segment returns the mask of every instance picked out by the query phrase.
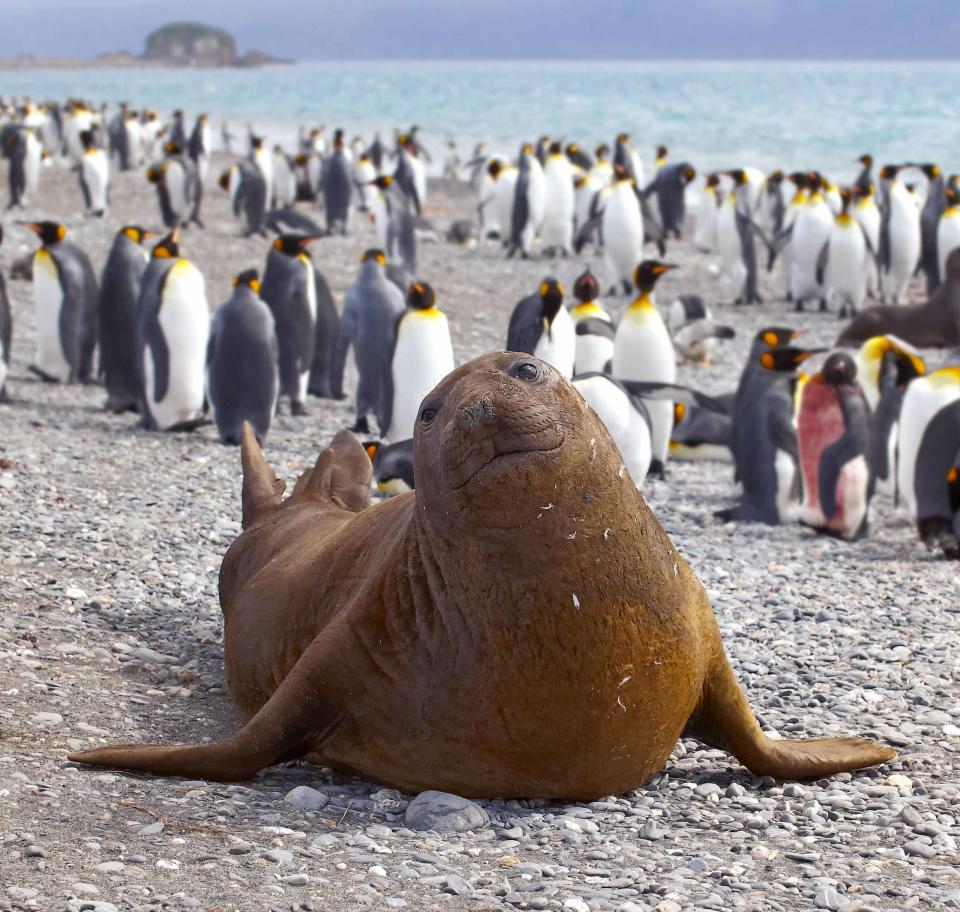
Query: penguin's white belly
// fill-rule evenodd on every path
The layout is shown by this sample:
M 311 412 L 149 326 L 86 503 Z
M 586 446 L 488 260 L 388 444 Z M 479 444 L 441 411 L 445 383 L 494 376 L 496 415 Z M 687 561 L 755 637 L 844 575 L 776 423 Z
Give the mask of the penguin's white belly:
M 600 190 L 600 183 L 593 178 L 589 178 L 586 182 L 576 189 L 575 194 L 575 222 L 576 230 L 579 232 L 589 219 L 591 210 L 592 203 L 596 193 Z
M 946 259 L 952 251 L 960 246 L 960 214 L 950 214 L 941 218 L 938 226 L 937 239 L 937 251 L 939 263 L 939 274 L 942 282 L 946 274 Z
M 613 375 L 617 379 L 674 383 L 676 378 L 676 357 L 672 341 L 660 315 L 653 307 L 636 309 L 630 308 L 624 313 L 615 336 L 613 363 Z M 653 457 L 666 462 L 673 421 L 673 405 L 671 401 L 651 400 L 646 403 L 651 422 Z
M 847 227 L 838 227 L 834 229 L 829 243 L 827 268 L 825 278 L 828 291 L 842 302 L 849 303 L 855 310 L 859 308 L 865 296 L 867 275 L 866 262 L 866 249 L 862 231 L 858 225 L 854 224 Z
M 612 361 L 614 348 L 613 341 L 605 336 L 588 334 L 590 335 L 575 335 L 575 373 L 604 372 L 608 364 Z
M 572 175 L 569 165 L 565 161 L 558 163 L 548 162 L 545 174 L 546 186 L 546 206 L 541 234 L 542 243 L 546 248 L 559 247 L 568 252 L 571 250 L 574 212 L 574 192 Z
M 568 380 L 573 376 L 576 347 L 575 325 L 566 308 L 561 307 L 551 326 L 549 335 L 545 330 L 541 335 L 535 347 L 534 356 L 550 364 Z
M 387 252 L 387 243 L 389 222 L 389 218 L 386 203 L 381 192 L 378 191 L 369 204 L 371 214 L 373 218 L 376 238 L 377 247 Z
M 919 378 L 911 382 L 903 399 L 898 427 L 897 449 L 898 453 L 897 476 L 897 489 L 909 514 L 913 519 L 917 518 L 915 478 L 918 455 L 924 432 L 932 418 L 944 407 L 960 398 L 960 387 L 955 383 L 944 382 L 933 374 L 934 379 Z
M 144 352 L 145 391 L 150 411 L 159 429 L 163 430 L 198 417 L 203 408 L 205 379 L 205 359 L 209 328 L 209 318 L 203 277 L 199 270 L 187 261 L 181 261 L 170 270 L 166 280 L 158 319 L 168 350 L 168 385 L 163 399 L 156 401 L 154 397 L 154 383 L 155 369 L 149 345 Z
M 261 149 L 255 153 L 254 161 L 264 178 L 266 185 L 266 200 L 273 200 L 273 164 L 272 159 L 266 150 Z
M 400 323 L 392 365 L 394 391 L 391 424 L 385 435 L 392 443 L 412 438 L 423 399 L 455 366 L 447 319 L 443 314 L 436 311 L 417 312 L 412 311 L 404 315 Z
M 793 493 L 796 466 L 791 456 L 785 451 L 777 449 L 775 456 L 774 465 L 777 482 L 777 490 L 776 501 L 779 518 L 781 523 L 791 522 L 795 517 L 798 505 Z
M 843 520 L 839 530 L 845 538 L 854 538 L 865 519 L 868 507 L 867 492 L 869 481 L 869 468 L 865 459 L 862 455 L 847 463 L 841 471 L 838 486 L 841 496 L 842 512 Z
M 501 174 L 496 180 L 493 210 L 494 221 L 501 232 L 509 237 L 512 220 L 513 199 L 517 180 L 517 173 L 513 171 L 506 175 Z
M 44 374 L 66 383 L 70 378 L 71 369 L 62 346 L 60 330 L 60 316 L 64 301 L 57 268 L 51 256 L 45 250 L 39 250 L 33 259 L 33 287 L 37 332 L 37 344 L 34 363 Z
M 823 292 L 821 284 L 817 280 L 817 262 L 824 245 L 828 242 L 832 231 L 832 220 L 828 208 L 824 204 L 816 209 L 802 211 L 798 214 L 793 230 L 791 241 L 791 288 L 794 299 L 800 301 L 812 298 L 820 298 Z
M 6 354 L 2 339 L 0 339 L 0 392 L 2 392 L 4 387 L 8 372 L 6 360 Z
M 306 295 L 307 303 L 310 314 L 312 331 L 316 324 L 317 312 L 316 286 L 313 267 L 310 261 L 304 257 L 301 261 L 305 270 Z M 304 402 L 307 397 L 310 373 L 313 364 L 300 364 L 299 391 L 299 401 Z
M 642 487 L 652 459 L 652 444 L 650 428 L 644 418 L 634 407 L 629 397 L 616 385 L 601 377 L 592 377 L 574 382 L 576 388 L 601 420 L 619 449 L 624 463 L 638 489 Z
M 414 183 L 421 206 L 422 208 L 426 204 L 427 190 L 426 170 L 424 163 L 418 158 L 410 155 L 409 160 L 413 176 Z
M 274 165 L 274 205 L 279 208 L 285 208 L 291 205 L 295 199 L 295 184 L 292 173 L 286 159 L 278 159 Z
M 736 222 L 736 211 L 733 205 L 726 203 L 717 212 L 715 222 L 715 237 L 716 251 L 720 258 L 724 272 L 730 277 L 738 292 L 742 286 L 743 282 L 746 277 L 746 271 L 743 261 L 742 246 Z
M 499 182 L 493 180 L 489 175 L 485 174 L 481 177 L 478 192 L 478 204 L 480 211 L 481 231 L 480 235 L 482 241 L 491 233 L 501 233 L 501 225 L 498 219 L 500 214 L 497 199 Z
M 25 195 L 29 197 L 36 192 L 39 182 L 40 171 L 42 164 L 42 145 L 32 133 L 27 135 L 26 144 L 26 151 L 24 163 Z
M 907 194 L 905 190 L 900 194 L 895 186 L 890 193 L 891 214 L 888 226 L 889 238 L 889 266 L 884 275 L 884 294 L 890 300 L 899 303 L 908 283 L 916 268 L 920 256 L 921 240 L 919 216 L 916 206 Z
M 176 162 L 171 162 L 165 172 L 165 180 L 171 207 L 178 221 L 184 221 L 188 218 L 189 208 L 187 199 L 186 180 L 186 175 L 181 165 Z
M 696 216 L 693 243 L 697 250 L 703 253 L 710 253 L 714 248 L 715 244 L 717 207 L 713 194 L 703 193 L 696 211 Z
M 101 150 L 85 154 L 81 165 L 84 181 L 87 187 L 90 199 L 90 211 L 96 213 L 105 211 L 107 206 L 107 193 L 109 177 L 109 170 L 107 157 Z
M 127 121 L 124 125 L 127 143 L 128 157 L 128 163 L 132 166 L 137 166 L 141 163 L 142 159 L 141 155 L 143 138 L 140 126 L 136 121 Z
M 621 193 L 614 194 L 606 204 L 602 218 L 604 252 L 610 266 L 612 282 L 632 280 L 633 270 L 642 258 L 643 238 L 643 225 L 640 210 L 631 192 L 630 197 L 626 197 Z

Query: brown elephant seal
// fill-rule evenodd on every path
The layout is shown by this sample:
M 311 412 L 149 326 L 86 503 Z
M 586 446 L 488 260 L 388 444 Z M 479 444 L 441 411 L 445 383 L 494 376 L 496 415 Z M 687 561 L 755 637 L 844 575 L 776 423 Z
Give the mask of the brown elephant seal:
M 449 374 L 423 401 L 415 437 L 417 489 L 368 508 L 371 464 L 362 447 L 347 431 L 339 434 L 287 500 L 248 428 L 243 438 L 243 532 L 227 551 L 220 574 L 227 679 L 237 705 L 249 720 L 230 741 L 189 746 L 117 746 L 71 754 L 71 760 L 180 776 L 240 781 L 275 762 L 303 757 L 411 792 L 432 788 L 473 796 L 596 798 L 633 789 L 662 768 L 681 734 L 730 750 L 753 772 L 781 778 L 811 778 L 879 763 L 896 756 L 887 746 L 856 738 L 780 742 L 764 736 L 727 661 L 704 587 L 682 559 L 634 486 L 609 435 L 578 393 L 554 369 L 528 355 L 501 352 L 476 359 Z
M 855 317 L 839 336 L 837 345 L 852 345 L 861 343 L 875 336 L 892 334 L 919 348 L 947 348 L 960 346 L 960 247 L 949 254 L 946 261 L 944 281 L 925 304 L 906 306 L 881 306 L 868 308 Z

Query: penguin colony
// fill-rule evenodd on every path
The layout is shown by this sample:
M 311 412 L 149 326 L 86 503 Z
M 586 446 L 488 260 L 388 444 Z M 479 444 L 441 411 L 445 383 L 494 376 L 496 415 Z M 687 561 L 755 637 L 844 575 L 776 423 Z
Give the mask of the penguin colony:
M 451 141 L 442 164 L 445 178 L 470 182 L 476 194 L 477 219 L 452 222 L 445 238 L 458 246 L 501 244 L 506 257 L 580 258 L 586 261 L 571 289 L 549 274 L 516 305 L 504 333 L 506 349 L 531 352 L 567 376 L 608 427 L 638 488 L 648 476 L 665 478 L 670 458 L 730 460 L 737 496 L 721 520 L 801 524 L 850 540 L 867 534 L 870 500 L 877 487 L 896 494 L 928 549 L 960 559 L 960 365 L 931 370 L 917 347 L 960 346 L 960 178 L 927 163 L 875 164 L 864 154 L 856 181 L 839 187 L 818 171 L 767 174 L 747 166 L 704 175 L 659 145 L 650 171 L 626 132 L 593 150 L 547 137 L 523 145 L 516 156 L 488 155 L 481 143 L 464 163 Z M 0 153 L 7 162 L 9 212 L 28 206 L 47 167 L 70 167 L 78 179 L 77 207 L 87 218 L 110 219 L 111 171 L 139 170 L 156 191 L 157 213 L 140 224 L 119 225 L 100 275 L 60 221 L 26 221 L 39 243 L 30 263 L 38 338 L 30 371 L 46 383 L 103 383 L 109 411 L 137 413 L 146 430 L 187 432 L 213 419 L 224 443 L 237 444 L 244 420 L 264 439 L 279 409 L 306 415 L 308 397 L 355 400 L 354 432 L 364 436 L 379 489 L 389 496 L 416 484 L 411 441 L 423 398 L 455 365 L 449 326 L 433 287 L 417 274 L 417 246 L 440 236 L 426 216 L 428 155 L 415 126 L 390 142 L 348 140 L 342 131 L 302 130 L 291 153 L 247 128 L 247 152 L 213 175 L 211 125 L 203 113 L 190 124 L 181 110 L 167 118 L 123 104 L 113 110 L 72 99 L 64 103 L 0 102 Z M 704 393 L 676 383 L 677 364 L 708 365 L 715 346 L 735 335 L 697 294 L 657 303 L 657 281 L 673 270 L 666 249 L 681 238 L 710 258 L 719 300 L 757 309 L 756 332 L 746 363 L 729 390 Z M 204 193 L 227 193 L 241 235 L 264 238 L 264 265 L 238 263 L 232 287 L 211 318 L 205 277 L 188 256 L 190 231 L 203 230 Z M 803 346 L 785 317 L 790 307 L 762 301 L 757 285 L 761 269 L 780 270 L 784 301 L 852 318 L 833 352 Z M 340 308 L 314 258 L 325 236 L 350 233 L 360 216 L 372 221 L 377 245 L 366 251 Z M 8 396 L 13 319 L 0 275 L 0 400 Z M 923 274 L 927 303 L 908 302 L 908 286 L 916 272 Z M 350 352 L 358 374 L 355 390 L 344 390 Z M 228 153 L 236 138 L 224 124 L 220 141 Z

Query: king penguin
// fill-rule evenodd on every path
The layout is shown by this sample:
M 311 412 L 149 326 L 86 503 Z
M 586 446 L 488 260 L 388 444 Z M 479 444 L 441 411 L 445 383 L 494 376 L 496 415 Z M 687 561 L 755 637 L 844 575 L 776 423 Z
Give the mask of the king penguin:
M 278 364 L 279 352 L 273 316 L 269 308 L 259 297 L 260 283 L 256 270 L 250 269 L 238 274 L 233 281 L 233 292 L 229 300 L 217 309 L 212 320 L 206 358 L 207 389 L 221 440 L 224 444 L 239 445 L 243 423 L 250 422 L 259 442 L 263 442 L 268 434 L 278 398 L 279 384 Z
M 545 191 L 545 205 L 543 223 L 540 231 L 541 241 L 545 253 L 549 256 L 558 252 L 565 257 L 572 253 L 574 214 L 574 183 L 573 170 L 560 142 L 554 142 L 550 144 L 544 169 Z
M 29 369 L 44 380 L 51 382 L 86 382 L 93 379 L 93 357 L 97 342 L 97 319 L 98 287 L 91 263 L 85 252 L 66 239 L 67 231 L 63 225 L 50 220 L 26 225 L 40 237 L 42 245 L 33 258 L 33 291 L 37 331 L 37 344 L 35 358 Z
M 668 330 L 654 303 L 653 293 L 658 280 L 676 266 L 654 260 L 645 260 L 637 266 L 634 272 L 634 282 L 639 295 L 623 314 L 615 334 L 612 375 L 623 380 L 634 380 L 673 384 L 676 377 L 676 354 Z M 669 400 L 647 403 L 652 429 L 652 458 L 650 471 L 662 478 L 668 454 L 670 434 L 673 420 L 673 403 Z
M 0 402 L 7 401 L 6 382 L 9 371 L 13 326 L 12 315 L 4 277 L 0 272 Z M 3 235 L 3 228 L 0 224 L 0 243 L 2 243 Z
M 578 302 L 569 312 L 575 328 L 575 374 L 595 372 L 609 372 L 612 364 L 614 339 L 616 327 L 611 317 L 599 301 L 600 284 L 588 267 L 576 280 L 573 287 L 573 293 Z
M 573 376 L 576 343 L 574 325 L 569 313 L 563 306 L 564 288 L 554 277 L 546 277 L 541 282 L 537 292 L 524 298 L 515 306 L 509 322 L 506 346 L 506 351 L 527 352 L 550 364 L 568 380 Z
M 324 162 L 321 187 L 323 194 L 327 228 L 330 233 L 346 234 L 349 227 L 353 188 L 352 163 L 349 159 L 344 143 L 342 130 L 336 130 L 332 151 Z
M 141 413 L 143 425 L 149 430 L 167 431 L 192 429 L 203 422 L 202 414 L 205 403 L 205 362 L 210 320 L 204 278 L 199 269 L 189 260 L 180 256 L 178 228 L 154 245 L 149 263 L 142 277 L 137 310 L 138 359 L 141 370 Z
M 454 367 L 454 359 L 447 318 L 436 306 L 436 297 L 431 285 L 418 281 L 410 285 L 406 300 L 407 309 L 397 322 L 394 349 L 388 367 L 386 402 L 388 406 L 385 419 L 386 429 L 383 436 L 392 442 L 399 442 L 413 437 L 422 401 L 430 392 Z
M 929 163 L 918 166 L 928 180 L 927 195 L 921 213 L 920 221 L 921 227 L 921 264 L 926 277 L 926 287 L 928 296 L 936 290 L 942 280 L 941 261 L 938 255 L 937 235 L 941 216 L 947 205 L 946 182 L 940 167 L 935 164 Z
M 800 387 L 796 415 L 798 449 L 803 481 L 803 494 L 797 517 L 804 524 L 849 540 L 864 536 L 867 528 L 867 514 L 871 492 L 868 458 L 870 438 L 870 411 L 856 378 L 857 370 L 854 360 L 845 353 L 837 352 L 828 357 L 821 370 Z
M 520 150 L 517 181 L 514 188 L 513 201 L 510 222 L 510 241 L 508 249 L 508 259 L 519 251 L 524 259 L 529 258 L 536 238 L 544 219 L 546 203 L 546 183 L 543 169 L 535 155 L 532 145 L 526 144 Z
M 219 177 L 219 186 L 229 193 L 232 211 L 240 220 L 244 236 L 249 237 L 255 234 L 266 236 L 265 224 L 266 204 L 266 183 L 260 169 L 249 160 L 240 160 L 230 165 Z
M 881 197 L 883 201 L 878 254 L 881 291 L 885 303 L 900 304 L 920 258 L 921 242 L 920 213 L 912 196 L 899 177 L 903 165 L 886 165 L 880 170 L 881 186 Z
M 107 394 L 106 408 L 115 413 L 138 410 L 140 405 L 139 370 L 137 359 L 137 307 L 140 291 L 140 285 L 149 257 L 140 245 L 154 234 L 136 225 L 127 225 L 116 233 L 101 275 L 99 303 L 100 360 Z
M 948 186 L 945 190 L 945 206 L 938 221 L 936 236 L 936 247 L 938 283 L 943 281 L 946 274 L 946 262 L 948 257 L 953 250 L 960 246 L 960 190 L 953 186 Z
M 315 351 L 318 307 L 314 269 L 306 247 L 316 238 L 299 234 L 284 234 L 275 239 L 267 256 L 260 296 L 270 309 L 274 317 L 279 349 L 280 394 L 289 398 L 292 416 L 306 415 L 305 404 Z
M 357 418 L 352 430 L 359 433 L 370 433 L 368 415 L 373 412 L 382 434 L 386 429 L 389 408 L 386 371 L 390 369 L 398 321 L 405 311 L 404 294 L 385 274 L 386 256 L 382 250 L 371 248 L 362 254 L 359 274 L 345 296 L 331 371 L 334 396 L 340 399 L 343 395 L 343 382 L 347 356 L 352 346 L 357 370 L 356 411 Z
M 716 322 L 710 309 L 699 295 L 684 294 L 674 300 L 668 312 L 668 322 L 675 349 L 680 357 L 682 363 L 693 363 L 701 367 L 709 365 L 716 339 L 730 339 L 735 337 L 735 331 L 732 327 Z
M 84 150 L 79 170 L 79 177 L 87 214 L 96 217 L 103 217 L 106 213 L 109 189 L 109 160 L 105 151 L 97 146 L 93 132 L 85 131 L 79 135 Z

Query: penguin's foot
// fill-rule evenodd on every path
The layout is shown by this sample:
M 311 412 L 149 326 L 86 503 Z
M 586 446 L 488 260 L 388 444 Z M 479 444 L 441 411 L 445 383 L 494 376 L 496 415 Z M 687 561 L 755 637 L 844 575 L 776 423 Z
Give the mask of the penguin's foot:
M 28 371 L 36 376 L 45 383 L 57 383 L 61 382 L 58 378 L 45 372 L 35 365 L 32 364 L 28 366 Z
M 960 559 L 960 544 L 953 532 L 952 518 L 943 517 L 927 517 L 918 521 L 918 531 L 921 539 L 927 550 L 936 553 L 941 553 L 944 558 L 955 560 Z
M 104 407 L 108 411 L 114 414 L 121 414 L 126 412 L 139 413 L 139 404 L 134 400 L 128 400 L 108 398 Z
M 647 477 L 655 478 L 662 481 L 666 481 L 665 472 L 665 464 L 659 459 L 653 458 L 650 463 L 647 474 Z
M 797 300 L 795 304 L 794 311 L 796 313 L 804 313 L 804 302 L 801 300 Z
M 290 412 L 292 417 L 303 417 L 308 414 L 302 402 L 295 400 L 291 401 Z
M 828 312 L 828 306 L 826 298 L 821 298 L 819 302 L 819 311 L 822 313 Z
M 368 435 L 370 434 L 369 423 L 367 416 L 357 417 L 355 424 L 349 429 L 354 433 Z
M 169 427 L 165 430 L 172 432 L 190 433 L 204 426 L 212 423 L 208 417 L 198 417 L 186 421 L 180 422 Z

